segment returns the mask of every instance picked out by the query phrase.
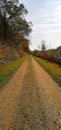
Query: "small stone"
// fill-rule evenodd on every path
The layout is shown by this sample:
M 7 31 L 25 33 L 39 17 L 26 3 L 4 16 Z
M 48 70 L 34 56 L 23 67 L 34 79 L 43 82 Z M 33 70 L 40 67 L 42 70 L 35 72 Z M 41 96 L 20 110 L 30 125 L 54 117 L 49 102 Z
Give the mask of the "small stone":
M 59 117 L 60 116 L 60 112 L 58 112 Z
M 57 124 L 56 120 L 55 122 L 54 120 L 54 124 Z

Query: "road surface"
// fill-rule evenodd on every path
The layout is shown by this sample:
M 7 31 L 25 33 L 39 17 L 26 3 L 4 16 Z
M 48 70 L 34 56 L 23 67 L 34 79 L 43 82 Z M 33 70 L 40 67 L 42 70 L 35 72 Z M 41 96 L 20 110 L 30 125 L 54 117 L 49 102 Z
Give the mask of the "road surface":
M 29 57 L 22 65 L 18 70 L 13 77 L 0 93 L 0 130 L 61 130 L 61 89 L 45 71 L 32 57 Z

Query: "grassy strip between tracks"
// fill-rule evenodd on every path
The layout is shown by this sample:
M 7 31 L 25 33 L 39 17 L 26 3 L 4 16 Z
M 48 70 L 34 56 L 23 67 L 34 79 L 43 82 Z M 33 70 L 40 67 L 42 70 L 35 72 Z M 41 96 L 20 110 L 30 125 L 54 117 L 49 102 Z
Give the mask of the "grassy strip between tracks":
M 42 58 L 34 57 L 35 60 L 48 72 L 51 76 L 59 85 L 60 87 L 61 85 L 61 66 L 58 65 L 54 63 L 52 63 L 46 60 L 40 59 Z
M 3 86 L 6 85 L 6 84 L 12 76 L 20 66 L 26 59 L 28 57 L 25 57 L 27 56 L 23 57 L 20 59 L 16 61 L 14 61 L 3 66 L 0 66 L 0 88 L 1 90 Z

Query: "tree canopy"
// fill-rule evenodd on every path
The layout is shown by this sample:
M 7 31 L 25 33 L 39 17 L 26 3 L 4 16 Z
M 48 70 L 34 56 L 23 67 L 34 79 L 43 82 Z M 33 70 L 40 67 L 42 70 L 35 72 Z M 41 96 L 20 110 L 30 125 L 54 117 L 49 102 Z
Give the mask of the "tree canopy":
M 31 26 L 29 21 L 28 23 L 24 17 L 28 12 L 24 5 L 19 3 L 19 0 L 0 0 L 0 31 L 1 29 L 0 34 L 2 33 L 4 39 L 8 38 L 7 37 L 7 34 L 10 32 L 12 38 L 13 33 L 18 33 L 24 36 L 28 36 L 31 31 Z

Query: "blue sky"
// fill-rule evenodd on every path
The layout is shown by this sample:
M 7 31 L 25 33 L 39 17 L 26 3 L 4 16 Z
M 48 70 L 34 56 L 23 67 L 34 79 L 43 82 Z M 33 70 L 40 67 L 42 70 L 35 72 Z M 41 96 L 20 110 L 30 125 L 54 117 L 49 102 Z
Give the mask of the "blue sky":
M 44 40 L 46 41 L 47 47 L 48 48 L 58 48 L 56 47 L 61 46 L 61 0 L 20 0 L 20 2 L 24 4 L 29 13 L 28 14 L 26 17 L 27 20 L 32 22 L 33 26 L 32 28 L 32 32 L 30 36 L 31 43 L 30 48 L 30 49 L 34 50 L 32 49 L 37 49 L 39 44 L 40 47 L 41 45 L 41 41 Z

